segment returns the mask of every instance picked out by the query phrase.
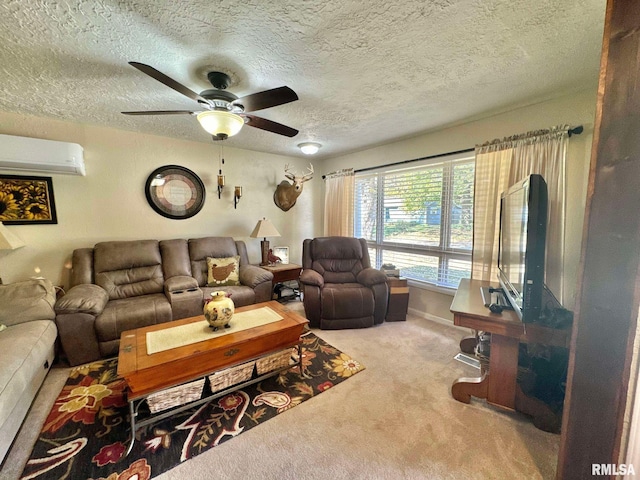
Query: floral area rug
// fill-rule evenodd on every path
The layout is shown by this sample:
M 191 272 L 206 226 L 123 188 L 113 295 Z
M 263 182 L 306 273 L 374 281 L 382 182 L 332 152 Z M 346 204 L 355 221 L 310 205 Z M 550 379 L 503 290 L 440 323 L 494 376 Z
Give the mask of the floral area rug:
M 100 361 L 73 369 L 68 380 L 47 418 L 22 475 L 22 479 L 87 479 L 126 480 L 134 478 L 141 480 L 152 478 L 197 455 L 323 392 L 365 368 L 356 361 L 308 331 L 303 337 L 303 366 L 306 378 L 301 377 L 297 366 L 257 383 L 138 430 L 133 448 L 129 455 L 125 456 L 130 437 L 129 410 L 123 392 L 126 383 L 116 375 L 117 359 Z

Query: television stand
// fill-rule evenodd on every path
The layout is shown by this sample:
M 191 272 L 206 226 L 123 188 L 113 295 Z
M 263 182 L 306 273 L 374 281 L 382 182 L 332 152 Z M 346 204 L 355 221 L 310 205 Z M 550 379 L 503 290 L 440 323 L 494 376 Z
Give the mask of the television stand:
M 450 308 L 454 316 L 454 324 L 460 326 L 491 334 L 491 346 L 488 366 L 482 366 L 481 376 L 476 378 L 460 378 L 452 384 L 452 396 L 457 400 L 464 403 L 470 403 L 471 396 L 485 399 L 490 404 L 509 410 L 516 410 L 532 416 L 537 427 L 547 431 L 553 431 L 560 427 L 554 413 L 541 401 L 524 395 L 517 385 L 519 343 L 537 343 L 568 348 L 572 329 L 555 329 L 532 323 L 527 324 L 526 329 L 513 310 L 505 310 L 500 314 L 491 313 L 484 305 L 480 288 L 490 286 L 490 282 L 462 279 Z M 461 350 L 468 348 L 474 338 L 461 340 Z

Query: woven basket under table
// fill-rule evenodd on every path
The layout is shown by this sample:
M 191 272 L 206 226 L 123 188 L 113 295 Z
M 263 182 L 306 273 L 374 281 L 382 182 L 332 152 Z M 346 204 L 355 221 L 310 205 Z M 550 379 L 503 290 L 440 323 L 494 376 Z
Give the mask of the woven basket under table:
M 287 349 L 265 357 L 257 360 L 256 363 L 257 371 L 259 375 L 281 368 L 285 367 L 291 364 L 292 356 L 297 349 L 292 348 Z
M 249 362 L 216 372 L 208 376 L 212 393 L 225 389 L 229 387 L 248 380 L 252 377 L 255 362 Z
M 174 387 L 158 392 L 151 394 L 147 397 L 147 403 L 151 413 L 157 413 L 164 410 L 193 401 L 197 400 L 201 398 L 205 379 L 203 378 L 198 380 Z

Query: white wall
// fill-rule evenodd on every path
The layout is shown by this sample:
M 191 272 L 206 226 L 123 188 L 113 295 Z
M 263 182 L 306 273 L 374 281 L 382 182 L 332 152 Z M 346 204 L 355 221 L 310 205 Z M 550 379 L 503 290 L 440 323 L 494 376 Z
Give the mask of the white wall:
M 58 221 L 57 225 L 18 225 L 6 227 L 25 241 L 26 246 L 13 251 L 0 251 L 0 275 L 5 283 L 23 280 L 36 275 L 34 268 L 40 268 L 40 274 L 58 285 L 68 286 L 68 266 L 73 248 L 93 246 L 96 242 L 112 240 L 190 238 L 209 236 L 230 236 L 246 242 L 251 262 L 260 262 L 260 240 L 248 237 L 260 218 L 268 217 L 283 237 L 269 239 L 272 246 L 289 246 L 291 262 L 301 263 L 302 239 L 312 237 L 321 230 L 320 205 L 321 175 L 317 173 L 313 180 L 305 183 L 303 192 L 292 209 L 285 213 L 273 203 L 272 196 L 277 184 L 284 179 L 284 165 L 288 163 L 301 173 L 308 167 L 308 160 L 224 147 L 224 172 L 228 185 L 221 200 L 217 198 L 216 180 L 219 147 L 213 143 L 198 143 L 43 118 L 0 112 L 0 133 L 78 143 L 84 148 L 87 176 L 28 173 L 24 175 L 52 176 Z M 153 211 L 146 200 L 144 189 L 146 178 L 156 167 L 175 163 L 190 169 L 200 176 L 206 187 L 206 200 L 203 209 L 192 218 L 183 220 L 167 219 Z M 235 210 L 233 206 L 233 185 L 243 185 L 243 196 Z M 15 171 L 0 170 L 0 173 L 21 174 Z
M 595 89 L 524 107 L 390 144 L 322 161 L 313 161 L 316 173 L 312 181 L 306 183 L 296 206 L 284 213 L 273 204 L 272 195 L 276 185 L 283 179 L 284 163 L 291 163 L 301 173 L 309 165 L 307 160 L 225 147 L 225 173 L 228 185 L 242 184 L 244 196 L 234 211 L 231 187 L 224 193 L 222 201 L 217 198 L 215 181 L 218 165 L 218 147 L 214 144 L 191 142 L 54 120 L 0 112 L 0 133 L 74 142 L 84 146 L 87 169 L 87 177 L 52 175 L 59 224 L 53 225 L 7 226 L 25 241 L 26 247 L 11 252 L 0 251 L 0 275 L 6 283 L 34 276 L 34 268 L 39 267 L 42 275 L 61 285 L 68 286 L 68 271 L 64 268 L 74 248 L 91 246 L 100 241 L 151 238 L 186 238 L 225 234 L 246 241 L 251 261 L 259 262 L 259 241 L 248 236 L 258 220 L 264 216 L 271 219 L 282 235 L 280 239 L 270 239 L 272 245 L 289 245 L 291 262 L 300 262 L 302 239 L 322 235 L 324 194 L 321 175 L 342 168 L 362 168 L 473 147 L 486 141 L 559 124 L 584 125 L 585 133 L 571 138 L 568 159 L 567 262 L 565 266 L 566 307 L 573 308 L 580 250 L 596 96 Z M 176 164 L 190 168 L 201 177 L 208 190 L 204 209 L 190 220 L 171 220 L 158 215 L 149 207 L 144 194 L 144 185 L 148 174 L 158 166 Z M 452 295 L 411 287 L 409 308 L 416 313 L 452 319 L 449 309 Z
M 565 307 L 572 309 L 575 301 L 576 283 L 580 251 L 593 126 L 596 102 L 596 88 L 556 99 L 509 111 L 397 142 L 327 160 L 321 165 L 322 175 L 343 168 L 358 169 L 470 148 L 490 140 L 562 124 L 584 125 L 584 133 L 570 139 L 567 166 L 567 209 L 565 265 Z M 437 316 L 452 319 L 452 314 L 448 310 L 453 292 L 449 295 L 429 290 L 411 287 L 409 307 L 415 313 Z

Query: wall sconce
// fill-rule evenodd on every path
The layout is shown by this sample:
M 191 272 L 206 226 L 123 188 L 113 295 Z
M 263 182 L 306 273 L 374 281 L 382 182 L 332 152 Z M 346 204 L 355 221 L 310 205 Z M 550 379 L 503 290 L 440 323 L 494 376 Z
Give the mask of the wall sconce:
M 234 210 L 239 202 L 239 201 L 242 196 L 242 187 L 240 186 L 235 186 L 234 193 Z
M 221 174 L 218 174 L 217 177 L 217 184 L 218 198 L 220 199 L 223 188 L 225 184 L 225 176 Z

